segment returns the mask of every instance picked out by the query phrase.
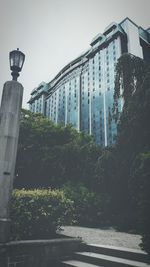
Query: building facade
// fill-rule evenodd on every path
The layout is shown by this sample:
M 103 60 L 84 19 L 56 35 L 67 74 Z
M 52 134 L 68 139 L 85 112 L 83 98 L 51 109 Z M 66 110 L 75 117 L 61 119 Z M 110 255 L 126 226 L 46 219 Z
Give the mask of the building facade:
M 138 26 L 128 18 L 125 18 L 120 24 L 113 23 L 106 28 L 103 34 L 98 34 L 91 42 L 91 46 L 87 51 L 71 62 L 60 71 L 53 80 L 48 83 L 42 83 L 32 91 L 30 101 L 29 99 L 30 110 L 34 112 L 39 112 L 43 114 L 55 123 L 64 125 L 71 124 L 79 131 L 83 131 L 94 136 L 95 142 L 103 146 L 109 146 L 114 143 L 117 132 L 116 123 L 112 118 L 113 96 L 114 92 L 115 68 L 118 58 L 124 53 L 130 53 L 146 60 L 150 60 L 150 28 L 146 30 Z M 121 112 L 123 103 L 121 99 L 118 107 Z

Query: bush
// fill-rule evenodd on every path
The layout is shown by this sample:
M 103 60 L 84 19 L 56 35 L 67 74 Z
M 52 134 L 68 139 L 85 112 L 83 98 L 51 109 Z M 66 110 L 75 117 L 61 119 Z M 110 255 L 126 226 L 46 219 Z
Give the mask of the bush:
M 51 238 L 55 236 L 57 230 L 62 224 L 66 224 L 70 222 L 72 216 L 73 208 L 73 202 L 65 196 L 62 190 L 41 190 L 37 189 L 33 190 L 27 190 L 21 189 L 23 190 L 14 190 L 12 195 L 11 208 L 11 237 L 14 241 L 14 239 L 30 239 Z
M 132 188 L 132 192 L 134 189 L 135 195 L 134 200 L 137 204 L 138 210 L 138 214 L 139 220 L 138 218 L 139 229 L 142 236 L 142 245 L 141 243 L 142 248 L 150 254 L 150 151 L 148 151 L 144 153 L 141 153 L 137 156 L 133 165 L 132 170 L 130 181 L 130 185 Z
M 106 194 L 98 194 L 94 192 L 90 192 L 88 188 L 87 188 L 81 184 L 76 185 L 72 185 L 68 183 L 68 184 L 63 187 L 64 192 L 67 198 L 69 197 L 74 203 L 74 207 L 73 222 L 74 224 L 84 226 L 95 227 L 106 226 L 110 224 L 109 217 L 109 209 L 110 199 L 108 195 Z

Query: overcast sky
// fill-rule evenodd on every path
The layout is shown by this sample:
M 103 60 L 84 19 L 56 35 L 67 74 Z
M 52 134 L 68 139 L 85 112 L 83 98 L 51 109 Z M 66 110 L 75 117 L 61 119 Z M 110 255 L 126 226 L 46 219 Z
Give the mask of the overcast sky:
M 27 102 L 30 97 L 31 90 L 36 87 L 42 81 L 49 82 L 67 63 L 75 58 L 84 51 L 89 48 L 91 39 L 99 33 L 102 33 L 109 24 L 114 21 L 119 23 L 127 16 L 139 25 L 145 28 L 150 27 L 150 0 L 77 0 L 0 0 L 0 94 L 2 91 L 4 81 L 11 79 L 8 57 L 9 51 L 19 48 L 26 56 L 24 67 L 18 80 L 23 84 L 24 90 L 23 107 L 28 108 Z

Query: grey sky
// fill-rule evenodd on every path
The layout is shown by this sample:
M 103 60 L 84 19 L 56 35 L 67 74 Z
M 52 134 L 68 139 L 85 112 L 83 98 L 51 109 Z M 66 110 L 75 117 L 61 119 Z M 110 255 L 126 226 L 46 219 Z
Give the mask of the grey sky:
M 136 23 L 145 28 L 150 27 L 150 0 L 91 0 L 0 0 L 0 92 L 2 91 L 3 83 L 7 80 L 11 79 L 9 68 L 8 56 L 8 52 L 19 47 L 21 51 L 25 53 L 26 57 L 25 63 L 19 81 L 24 85 L 24 94 L 23 107 L 28 107 L 26 103 L 29 99 L 31 90 L 35 87 L 42 81 L 48 82 L 53 78 L 62 67 L 81 53 L 89 47 L 91 39 L 100 32 L 103 32 L 105 27 L 107 27 L 112 21 L 119 22 L 128 16 Z

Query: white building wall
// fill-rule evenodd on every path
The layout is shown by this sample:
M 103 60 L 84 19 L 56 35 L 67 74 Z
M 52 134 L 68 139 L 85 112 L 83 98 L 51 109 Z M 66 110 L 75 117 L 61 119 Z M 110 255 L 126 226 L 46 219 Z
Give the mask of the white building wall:
M 127 35 L 127 39 L 128 53 L 130 53 L 138 57 L 143 58 L 143 54 L 141 45 L 140 44 L 139 34 L 139 30 L 137 26 L 134 24 L 128 19 L 127 19 L 122 23 L 120 24 L 126 33 Z

